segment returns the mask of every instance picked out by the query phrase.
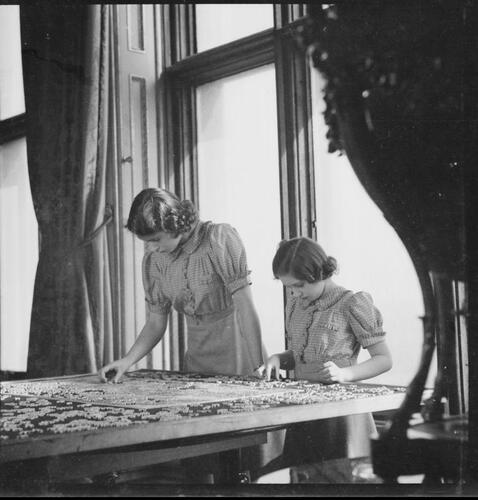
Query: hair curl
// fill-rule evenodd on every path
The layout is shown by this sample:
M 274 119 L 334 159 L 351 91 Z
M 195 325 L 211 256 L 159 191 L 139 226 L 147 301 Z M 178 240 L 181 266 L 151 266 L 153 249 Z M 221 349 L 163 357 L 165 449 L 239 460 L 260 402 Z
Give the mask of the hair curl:
M 327 255 L 321 246 L 313 240 L 307 237 L 297 237 L 289 240 L 283 240 L 279 245 L 273 260 L 272 267 L 275 278 L 281 276 L 290 274 L 297 279 L 311 283 L 327 279 L 333 275 L 336 271 L 338 266 L 335 258 Z
M 177 235 L 189 231 L 198 218 L 198 214 L 194 205 L 190 200 L 181 200 L 173 193 L 165 189 L 159 188 L 146 188 L 137 195 L 132 203 L 127 223 L 125 227 L 138 236 L 148 236 L 161 231 Z

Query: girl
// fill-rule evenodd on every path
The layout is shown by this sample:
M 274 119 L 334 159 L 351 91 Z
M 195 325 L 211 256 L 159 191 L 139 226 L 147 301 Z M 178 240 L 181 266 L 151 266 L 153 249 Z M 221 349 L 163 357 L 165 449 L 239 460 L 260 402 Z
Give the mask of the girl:
M 329 255 L 314 241 L 305 237 L 297 237 L 281 243 L 273 260 L 273 274 L 286 287 L 287 295 L 285 320 L 288 350 L 271 356 L 257 371 L 268 379 L 279 378 L 279 369 L 294 370 L 295 378 L 321 383 L 352 382 L 373 377 L 390 369 L 392 365 L 391 355 L 385 341 L 381 314 L 374 305 L 371 296 L 364 292 L 354 293 L 336 284 L 331 277 L 337 267 L 337 261 Z M 297 424 L 287 430 L 281 466 L 315 462 L 330 458 L 369 456 L 368 436 L 375 430 L 371 414 L 364 414 Z M 357 357 L 361 347 L 366 348 L 371 358 L 357 365 Z
M 188 329 L 188 344 L 184 362 L 184 371 L 224 374 L 252 374 L 255 368 L 263 362 L 260 325 L 252 298 L 245 250 L 237 231 L 228 224 L 217 224 L 199 221 L 194 205 L 188 200 L 181 201 L 176 195 L 164 189 L 148 188 L 139 193 L 133 201 L 126 227 L 149 245 L 143 259 L 143 281 L 148 312 L 148 318 L 140 334 L 126 356 L 103 367 L 99 373 L 101 380 L 107 381 L 106 373 L 113 374 L 110 381 L 116 384 L 126 370 L 149 352 L 160 340 L 165 332 L 171 307 L 185 315 Z

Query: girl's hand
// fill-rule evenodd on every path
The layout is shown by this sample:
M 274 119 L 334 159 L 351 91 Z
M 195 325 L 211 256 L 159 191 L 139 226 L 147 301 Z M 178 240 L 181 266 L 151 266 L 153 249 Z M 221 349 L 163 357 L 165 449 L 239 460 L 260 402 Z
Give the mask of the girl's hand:
M 279 354 L 274 354 L 269 357 L 266 362 L 255 370 L 261 377 L 265 377 L 267 380 L 271 380 L 272 374 L 274 372 L 274 378 L 278 380 L 280 379 L 280 372 L 279 374 L 280 366 L 280 358 Z
M 125 371 L 129 368 L 130 364 L 123 358 L 113 362 L 103 367 L 98 373 L 99 377 L 103 382 L 112 383 L 118 383 Z
M 344 369 L 338 367 L 333 361 L 328 361 L 324 363 L 322 370 L 319 371 L 318 376 L 319 380 L 324 383 L 334 383 L 332 382 L 342 383 L 347 381 L 346 378 Z

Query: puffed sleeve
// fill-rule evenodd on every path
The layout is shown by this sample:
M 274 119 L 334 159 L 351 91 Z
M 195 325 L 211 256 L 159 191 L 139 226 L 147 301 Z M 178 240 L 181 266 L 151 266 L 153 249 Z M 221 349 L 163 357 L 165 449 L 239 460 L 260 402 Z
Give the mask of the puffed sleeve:
M 385 333 L 382 327 L 383 321 L 382 315 L 373 303 L 372 297 L 367 292 L 358 292 L 353 295 L 349 301 L 349 321 L 352 329 L 359 343 L 366 348 L 385 339 Z
M 220 276 L 228 290 L 231 294 L 244 287 L 251 284 L 250 276 L 250 272 L 247 267 L 247 261 L 245 249 L 241 239 L 236 229 L 225 223 L 215 224 L 211 233 L 211 245 L 216 271 Z
M 160 284 L 161 280 L 159 267 L 157 261 L 155 263 L 154 252 L 148 252 L 143 256 L 142 269 L 142 274 L 145 296 L 145 300 L 147 304 L 148 311 L 163 314 L 168 314 L 171 309 L 171 302 L 162 292 Z

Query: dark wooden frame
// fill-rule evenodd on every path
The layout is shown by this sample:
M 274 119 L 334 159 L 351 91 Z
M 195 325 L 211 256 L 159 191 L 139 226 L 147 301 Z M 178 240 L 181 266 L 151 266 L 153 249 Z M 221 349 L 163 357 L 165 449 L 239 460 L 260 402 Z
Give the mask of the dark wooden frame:
M 316 212 L 313 149 L 312 128 L 312 100 L 310 86 L 310 73 L 307 61 L 302 51 L 297 48 L 293 37 L 294 29 L 300 21 L 290 24 L 281 29 L 275 39 L 276 49 L 277 100 L 278 114 L 279 144 L 279 152 L 281 176 L 283 237 L 287 239 L 296 236 L 308 236 L 316 239 Z
M 22 137 L 26 137 L 26 128 L 25 113 L 23 113 L 4 120 L 0 120 L 0 146 L 6 143 Z

